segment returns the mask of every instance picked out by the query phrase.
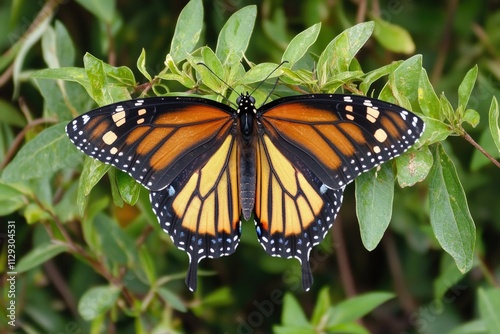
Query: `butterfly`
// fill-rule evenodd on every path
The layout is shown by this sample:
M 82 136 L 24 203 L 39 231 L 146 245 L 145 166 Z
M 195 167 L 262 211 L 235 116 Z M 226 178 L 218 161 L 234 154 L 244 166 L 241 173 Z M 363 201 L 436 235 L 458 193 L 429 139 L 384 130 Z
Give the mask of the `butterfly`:
M 332 225 L 341 206 L 344 187 L 360 174 L 403 153 L 413 145 L 424 131 L 424 122 L 413 113 L 396 105 L 363 96 L 336 94 L 311 94 L 280 98 L 256 108 L 254 98 L 248 93 L 238 95 L 236 109 L 226 104 L 199 97 L 154 97 L 134 99 L 100 107 L 76 118 L 67 125 L 66 132 L 72 142 L 83 153 L 126 172 L 150 191 L 150 202 L 162 229 L 169 234 L 174 244 L 189 255 L 189 262 L 186 283 L 190 290 L 196 290 L 198 263 L 205 258 L 216 258 L 232 254 L 237 248 L 241 233 L 241 221 L 254 219 L 258 241 L 269 255 L 285 258 L 297 258 L 301 264 L 303 289 L 309 290 L 313 280 L 309 263 L 311 249 L 322 241 Z

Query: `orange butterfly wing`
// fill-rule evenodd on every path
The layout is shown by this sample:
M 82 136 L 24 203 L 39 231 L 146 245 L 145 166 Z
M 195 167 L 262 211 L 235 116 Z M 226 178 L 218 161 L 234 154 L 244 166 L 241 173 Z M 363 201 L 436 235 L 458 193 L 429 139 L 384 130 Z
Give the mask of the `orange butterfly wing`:
M 360 174 L 399 155 L 412 146 L 424 131 L 424 124 L 421 119 L 403 108 L 381 101 L 359 96 L 335 94 L 331 95 L 319 94 L 297 96 L 279 99 L 263 106 L 257 113 L 257 123 L 259 127 L 259 141 L 257 151 L 256 227 L 259 240 L 268 254 L 288 258 L 295 257 L 301 262 L 303 288 L 308 290 L 313 282 L 309 266 L 309 254 L 313 246 L 321 242 L 332 225 L 340 208 L 344 187 Z
M 233 253 L 238 245 L 240 236 L 240 218 L 238 161 L 238 146 L 236 142 L 236 115 L 231 107 L 206 99 L 190 98 L 159 97 L 126 101 L 99 108 L 78 117 L 67 125 L 66 131 L 72 142 L 83 152 L 96 159 L 114 166 L 126 172 L 150 190 L 150 198 L 153 209 L 163 230 L 167 232 L 176 246 L 189 254 L 190 263 L 186 283 L 191 290 L 196 290 L 196 275 L 198 262 L 205 257 L 215 258 Z
M 70 139 L 83 153 L 128 173 L 135 179 L 150 190 L 162 190 L 195 161 L 200 165 L 204 164 L 213 153 L 218 149 L 234 126 L 234 116 L 231 108 L 223 104 L 200 98 L 157 97 L 124 101 L 99 108 L 77 117 L 65 128 Z
M 197 268 L 199 261 L 206 257 L 215 258 L 232 254 L 238 246 L 241 230 L 240 214 L 241 210 L 238 197 L 239 188 L 238 175 L 238 146 L 233 135 L 229 135 L 222 145 L 202 167 L 186 170 L 165 189 L 161 191 L 152 191 L 150 197 L 153 209 L 163 230 L 168 233 L 176 246 L 188 253 L 190 263 L 186 283 L 192 291 L 196 290 L 197 283 Z

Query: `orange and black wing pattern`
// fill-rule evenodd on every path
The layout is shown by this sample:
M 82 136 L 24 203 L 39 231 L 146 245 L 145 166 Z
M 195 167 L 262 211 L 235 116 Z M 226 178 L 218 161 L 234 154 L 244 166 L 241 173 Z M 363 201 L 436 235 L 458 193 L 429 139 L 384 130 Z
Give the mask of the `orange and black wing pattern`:
M 382 101 L 360 96 L 335 94 L 331 95 L 320 94 L 292 97 L 279 99 L 263 106 L 256 113 L 259 141 L 257 152 L 257 184 L 255 214 L 257 234 L 262 245 L 268 254 L 287 258 L 295 257 L 301 262 L 303 288 L 308 290 L 313 282 L 309 266 L 309 255 L 313 246 L 321 242 L 332 225 L 340 208 L 344 187 L 360 174 L 399 155 L 412 146 L 424 131 L 424 124 L 420 118 L 405 109 Z
M 240 236 L 240 207 L 238 197 L 238 149 L 235 111 L 227 106 L 210 100 L 197 98 L 158 97 L 125 101 L 96 109 L 80 116 L 68 124 L 65 131 L 78 149 L 90 156 L 128 173 L 136 180 L 149 189 L 152 208 L 163 230 L 169 234 L 173 242 L 178 248 L 187 252 L 190 262 L 186 283 L 191 290 L 196 290 L 196 274 L 199 261 L 206 257 L 215 258 L 233 253 L 238 245 Z
M 297 165 L 276 147 L 267 134 L 262 134 L 257 147 L 257 171 L 255 217 L 256 229 L 259 241 L 269 255 L 285 258 L 296 258 L 300 261 L 302 268 L 302 285 L 306 291 L 310 289 L 313 281 L 309 263 L 309 255 L 312 247 L 320 243 L 332 225 L 341 206 L 343 191 L 343 187 L 339 189 L 328 189 L 305 164 Z
M 329 188 L 338 189 L 351 182 L 360 174 L 403 153 L 414 144 L 424 131 L 424 123 L 420 118 L 404 108 L 382 101 L 362 96 L 335 94 L 314 94 L 279 99 L 265 105 L 259 110 L 262 127 L 273 143 L 283 152 L 287 152 L 288 157 L 293 159 L 292 162 L 301 161 Z
M 200 165 L 204 164 L 222 144 L 234 125 L 234 114 L 229 106 L 205 99 L 182 97 L 155 97 L 125 101 L 102 107 L 81 115 L 68 124 L 66 131 L 70 139 L 79 150 L 93 158 L 114 166 L 130 175 L 149 190 L 162 190 L 195 161 Z
M 206 257 L 215 258 L 232 254 L 238 246 L 241 230 L 240 214 L 241 210 L 238 197 L 239 190 L 238 171 L 238 146 L 233 135 L 229 135 L 220 147 L 202 167 L 196 168 L 199 164 L 195 162 L 163 190 L 150 192 L 150 197 L 153 209 L 163 230 L 168 233 L 176 246 L 188 253 L 190 263 L 186 281 L 190 290 L 196 290 L 197 284 L 197 268 L 199 261 Z

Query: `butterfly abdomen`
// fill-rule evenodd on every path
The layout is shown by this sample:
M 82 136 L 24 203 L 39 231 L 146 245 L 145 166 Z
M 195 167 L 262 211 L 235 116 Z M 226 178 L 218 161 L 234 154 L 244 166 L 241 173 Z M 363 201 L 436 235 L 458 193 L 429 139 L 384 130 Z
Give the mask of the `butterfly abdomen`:
M 255 201 L 256 177 L 256 168 L 255 161 L 256 157 L 255 152 L 255 140 L 250 139 L 249 141 L 241 140 L 240 157 L 240 172 L 240 201 L 244 219 L 248 220 L 253 212 Z

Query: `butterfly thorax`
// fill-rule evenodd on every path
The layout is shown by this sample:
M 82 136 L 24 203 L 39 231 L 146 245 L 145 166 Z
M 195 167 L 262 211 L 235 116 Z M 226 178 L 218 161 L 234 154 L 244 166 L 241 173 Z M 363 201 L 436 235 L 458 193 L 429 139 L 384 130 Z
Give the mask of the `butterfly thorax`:
M 237 100 L 238 108 L 238 116 L 241 135 L 239 154 L 240 184 L 240 202 L 244 219 L 247 220 L 250 218 L 254 208 L 255 200 L 256 178 L 256 168 L 255 164 L 256 158 L 254 127 L 255 113 L 255 99 L 247 92 L 246 94 L 242 94 Z
M 239 120 L 241 133 L 244 141 L 250 141 L 253 134 L 253 124 L 255 112 L 255 100 L 248 92 L 245 94 L 239 96 L 237 100 L 238 107 L 238 111 L 237 109 Z

